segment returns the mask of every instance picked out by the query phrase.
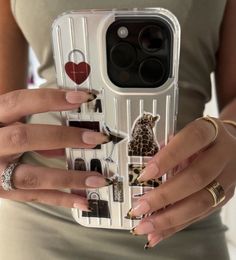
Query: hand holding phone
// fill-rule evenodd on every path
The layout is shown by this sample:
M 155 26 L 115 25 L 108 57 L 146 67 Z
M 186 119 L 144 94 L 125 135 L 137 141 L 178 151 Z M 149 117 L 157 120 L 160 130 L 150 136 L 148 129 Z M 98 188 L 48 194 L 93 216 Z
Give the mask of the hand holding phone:
M 63 112 L 62 119 L 65 125 L 90 129 L 94 131 L 102 131 L 111 137 L 109 143 L 99 145 L 93 149 L 67 149 L 68 168 L 80 171 L 89 170 L 95 170 L 113 181 L 111 185 L 103 188 L 85 190 L 92 212 L 84 212 L 77 209 L 72 209 L 73 216 L 78 223 L 90 227 L 129 229 L 144 216 L 133 219 L 127 213 L 141 195 L 158 186 L 167 179 L 168 174 L 161 178 L 139 184 L 138 178 L 148 161 L 169 141 L 169 137 L 174 134 L 178 102 L 178 77 L 180 34 L 180 28 L 177 20 L 168 10 L 154 8 L 153 9 L 131 10 L 91 10 L 67 13 L 62 15 L 53 24 L 53 45 L 58 84 L 61 88 L 71 89 L 76 91 L 85 89 L 97 95 L 96 99 L 72 111 Z

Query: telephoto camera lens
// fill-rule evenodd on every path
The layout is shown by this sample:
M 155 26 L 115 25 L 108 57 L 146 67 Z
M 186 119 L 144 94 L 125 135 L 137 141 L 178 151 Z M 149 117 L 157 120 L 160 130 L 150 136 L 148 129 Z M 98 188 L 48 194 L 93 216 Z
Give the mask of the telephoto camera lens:
M 128 43 L 123 42 L 125 43 L 120 43 L 114 46 L 111 50 L 110 57 L 113 64 L 122 69 L 130 67 L 136 60 L 136 51 L 134 47 Z
M 155 84 L 160 83 L 163 78 L 165 74 L 164 67 L 163 65 L 158 59 L 154 58 L 150 58 L 145 60 L 140 64 L 139 71 L 139 75 L 140 77 L 143 81 L 144 82 L 148 84 Z
M 163 47 L 164 37 L 162 30 L 159 26 L 153 25 L 151 25 L 146 27 L 140 32 L 139 41 L 139 42 L 141 46 L 145 51 L 152 52 L 156 52 Z

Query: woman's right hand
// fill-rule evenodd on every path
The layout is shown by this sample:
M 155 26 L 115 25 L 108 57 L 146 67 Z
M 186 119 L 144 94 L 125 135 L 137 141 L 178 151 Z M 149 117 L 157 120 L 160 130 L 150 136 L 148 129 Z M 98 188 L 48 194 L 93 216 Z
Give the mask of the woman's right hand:
M 89 102 L 96 97 L 92 94 L 84 91 L 70 91 L 51 89 L 39 89 L 35 90 L 16 90 L 0 96 L 0 119 L 1 123 L 0 134 L 0 172 L 4 171 L 9 163 L 13 161 L 16 156 L 28 151 L 36 151 L 40 152 L 61 149 L 68 147 L 75 148 L 94 148 L 97 144 L 109 143 L 109 137 L 105 134 L 96 132 L 86 129 L 64 126 L 32 124 L 24 124 L 19 122 L 23 118 L 29 115 L 51 111 L 64 111 L 78 108 L 83 103 Z M 25 164 L 19 164 L 14 171 L 12 178 L 15 190 L 5 191 L 0 185 L 0 198 L 29 202 L 37 202 L 52 205 L 73 208 L 79 208 L 82 210 L 89 210 L 87 199 L 75 194 L 70 194 L 59 190 L 62 189 L 83 189 L 95 187 L 101 187 L 109 185 L 109 180 L 104 178 L 100 173 L 94 172 L 83 172 L 62 170 L 36 166 Z

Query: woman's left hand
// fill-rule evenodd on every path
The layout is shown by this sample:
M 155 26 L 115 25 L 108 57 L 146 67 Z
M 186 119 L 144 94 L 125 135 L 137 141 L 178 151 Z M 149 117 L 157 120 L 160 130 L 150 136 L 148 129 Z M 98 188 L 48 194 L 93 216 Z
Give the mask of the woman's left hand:
M 162 149 L 150 160 L 139 179 L 139 181 L 144 181 L 160 177 L 170 170 L 174 169 L 178 166 L 185 165 L 176 175 L 158 187 L 144 194 L 138 201 L 137 205 L 129 211 L 129 215 L 133 217 L 151 214 L 151 215 L 143 219 L 131 232 L 136 235 L 148 235 L 148 242 L 145 246 L 145 248 L 153 247 L 162 240 L 185 228 L 189 225 L 213 213 L 217 208 L 221 207 L 225 204 L 233 197 L 236 181 L 236 139 L 227 129 L 226 125 L 216 118 L 212 119 L 217 123 L 219 132 L 215 140 L 216 129 L 213 123 L 203 119 L 197 120 L 189 124 L 182 130 Z M 204 188 L 215 180 L 223 187 L 225 194 L 225 199 L 215 207 L 213 198 L 210 192 Z

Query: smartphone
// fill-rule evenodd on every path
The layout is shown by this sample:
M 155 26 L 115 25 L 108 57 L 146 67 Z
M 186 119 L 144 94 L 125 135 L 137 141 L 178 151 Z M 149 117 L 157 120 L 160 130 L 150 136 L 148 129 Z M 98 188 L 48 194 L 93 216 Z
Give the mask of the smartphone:
M 79 224 L 89 227 L 119 229 L 129 229 L 138 223 L 143 216 L 131 220 L 127 213 L 137 200 L 143 194 L 165 182 L 168 177 L 168 172 L 161 179 L 154 179 L 144 183 L 139 183 L 137 179 L 149 160 L 164 146 L 168 143 L 169 139 L 174 133 L 178 107 L 178 77 L 180 42 L 180 26 L 175 16 L 167 10 L 159 8 L 139 9 L 135 8 L 131 10 L 87 10 L 64 13 L 53 22 L 52 36 L 54 55 L 58 86 L 75 91 L 84 90 L 96 93 L 97 97 L 94 101 L 84 104 L 79 108 L 72 111 L 62 112 L 62 123 L 67 126 L 84 128 L 107 133 L 112 141 L 106 144 L 99 145 L 93 149 L 82 149 L 66 148 L 68 169 L 80 170 L 95 171 L 111 179 L 114 183 L 109 186 L 97 189 L 89 189 L 83 192 L 88 199 L 92 212 L 86 212 L 76 209 L 72 209 L 72 215 Z

